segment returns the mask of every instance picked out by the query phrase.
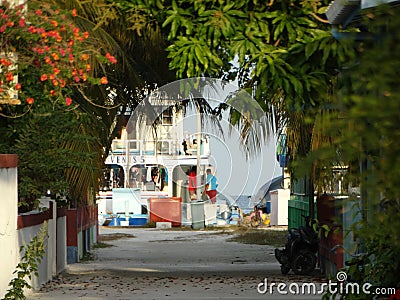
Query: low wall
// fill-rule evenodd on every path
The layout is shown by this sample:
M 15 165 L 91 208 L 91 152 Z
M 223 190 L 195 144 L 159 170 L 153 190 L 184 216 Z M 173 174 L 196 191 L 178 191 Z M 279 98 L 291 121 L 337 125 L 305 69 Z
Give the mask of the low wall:
M 29 243 L 34 236 L 37 236 L 43 226 L 43 222 L 47 222 L 47 235 L 48 237 L 45 248 L 45 254 L 41 262 L 38 267 L 38 276 L 33 275 L 30 283 L 33 288 L 36 289 L 53 278 L 56 274 L 65 270 L 66 264 L 66 217 L 57 211 L 55 202 L 47 197 L 40 200 L 40 210 L 18 215 L 18 208 L 17 163 L 18 159 L 16 155 L 8 154 L 0 154 L 0 244 L 2 248 L 0 259 L 0 298 L 3 298 L 9 288 L 8 284 L 15 276 L 14 271 L 21 258 L 20 247 Z
M 0 266 L 0 297 L 2 299 L 8 289 L 8 284 L 14 276 L 13 273 L 18 262 L 18 257 L 19 253 L 17 233 L 17 164 L 18 160 L 17 155 L 7 154 L 0 154 L 0 193 L 1 197 L 0 204 L 0 243 L 2 250 L 1 249 Z
M 67 227 L 67 263 L 69 264 L 79 262 L 87 252 L 89 252 L 95 243 L 97 243 L 98 229 L 97 206 L 93 205 L 94 206 L 85 206 L 78 208 L 69 209 L 66 211 Z
M 56 260 L 56 273 L 60 273 L 65 270 L 65 269 L 67 265 L 67 237 L 66 214 L 66 209 L 64 208 L 58 208 L 57 211 L 57 229 L 56 233 L 57 245 L 56 249 L 57 253 Z
M 45 254 L 41 262 L 38 267 L 38 276 L 32 276 L 31 285 L 34 289 L 38 289 L 42 285 L 50 280 L 59 273 L 65 270 L 66 266 L 66 220 L 62 213 L 59 217 L 55 201 L 48 198 L 41 198 L 39 208 L 45 211 L 34 211 L 19 215 L 17 221 L 18 247 L 29 243 L 33 237 L 37 236 L 43 226 L 44 222 L 47 222 L 47 239 L 45 249 Z M 20 259 L 19 254 L 17 259 Z

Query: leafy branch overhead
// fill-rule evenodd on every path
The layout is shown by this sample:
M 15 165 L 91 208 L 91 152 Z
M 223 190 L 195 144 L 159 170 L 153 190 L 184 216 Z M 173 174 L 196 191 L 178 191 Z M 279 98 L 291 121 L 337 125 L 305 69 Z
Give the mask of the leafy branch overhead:
M 230 1 L 218 1 L 210 0 L 204 1 L 184 0 L 162 1 L 119 0 L 122 9 L 128 12 L 134 7 L 140 9 L 146 20 L 132 25 L 138 28 L 147 24 L 161 29 L 168 40 L 169 67 L 181 78 L 199 76 L 217 77 L 227 80 L 238 79 L 240 87 L 249 87 L 255 90 L 255 98 L 279 131 L 284 127 L 294 132 L 288 134 L 288 141 L 293 157 L 298 152 L 304 154 L 310 146 L 311 137 L 303 138 L 301 133 L 310 132 L 308 123 L 315 119 L 316 112 L 328 102 L 332 100 L 331 93 L 333 79 L 342 63 L 354 55 L 354 50 L 350 43 L 336 40 L 333 36 L 324 14 L 330 0 L 312 1 L 297 1 L 293 0 L 261 2 L 252 0 Z M 279 109 L 272 112 L 271 106 Z

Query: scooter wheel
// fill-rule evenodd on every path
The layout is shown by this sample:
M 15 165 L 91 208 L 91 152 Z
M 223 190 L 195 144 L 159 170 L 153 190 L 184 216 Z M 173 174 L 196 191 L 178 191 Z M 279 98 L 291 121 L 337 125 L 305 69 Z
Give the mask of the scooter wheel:
M 288 273 L 290 270 L 291 269 L 290 266 L 286 265 L 281 265 L 281 273 L 284 275 L 288 274 Z
M 303 249 L 299 251 L 299 252 L 294 258 L 292 262 L 292 267 L 291 267 L 294 273 L 298 275 L 310 275 L 314 270 L 316 265 L 316 261 L 317 259 L 315 254 L 311 251 L 307 249 Z

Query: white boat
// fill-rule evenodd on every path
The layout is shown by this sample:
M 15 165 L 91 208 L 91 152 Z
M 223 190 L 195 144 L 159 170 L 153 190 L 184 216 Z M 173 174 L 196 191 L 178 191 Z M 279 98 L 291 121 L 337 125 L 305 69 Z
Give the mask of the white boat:
M 156 127 L 147 125 L 143 126 L 138 119 L 134 122 L 135 130 L 129 130 L 131 120 L 121 129 L 121 138 L 112 141 L 111 149 L 105 163 L 104 177 L 101 191 L 97 199 L 100 225 L 143 225 L 153 220 L 170 220 L 173 224 L 190 225 L 192 222 L 190 205 L 193 200 L 203 200 L 201 196 L 204 189 L 207 168 L 213 170 L 209 137 L 205 134 L 192 133 L 185 131 L 182 112 L 173 108 L 164 110 L 160 116 L 160 122 Z M 205 224 L 217 224 L 217 214 L 226 216 L 229 207 L 226 203 L 212 204 L 206 200 L 204 209 L 206 217 Z M 189 194 L 188 185 L 188 173 L 196 167 L 197 190 L 195 194 Z M 158 216 L 154 216 L 154 208 L 157 204 L 156 199 L 167 199 L 180 202 L 180 208 L 172 203 L 164 204 L 165 208 L 157 208 Z M 180 210 L 178 215 L 171 216 L 170 209 L 176 209 Z

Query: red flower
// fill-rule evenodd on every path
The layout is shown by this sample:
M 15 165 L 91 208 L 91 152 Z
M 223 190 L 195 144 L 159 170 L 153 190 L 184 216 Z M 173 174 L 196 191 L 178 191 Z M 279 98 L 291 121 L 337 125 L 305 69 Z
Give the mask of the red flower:
M 89 59 L 89 55 L 85 53 L 81 55 L 81 60 L 88 60 Z
M 21 88 L 21 84 L 19 83 L 18 82 L 15 86 L 16 91 L 17 90 L 20 90 Z
M 31 97 L 26 99 L 27 104 L 32 105 L 34 102 L 34 98 Z
M 58 86 L 58 82 L 55 78 L 52 82 L 54 86 Z
M 46 81 L 48 78 L 46 74 L 42 74 L 40 78 L 41 81 Z
M 37 31 L 37 30 L 34 26 L 30 25 L 32 26 L 29 26 L 28 31 L 33 34 L 34 33 L 38 32 Z
M 111 63 L 116 64 L 117 62 L 116 58 L 109 53 L 106 53 L 105 57 L 111 62 Z
M 39 10 L 36 10 L 35 14 L 40 15 L 40 17 L 43 13 L 42 10 L 38 9 Z
M 66 103 L 65 101 L 66 106 L 68 106 L 72 104 L 72 99 L 68 97 L 65 98 Z
M 77 16 L 77 11 L 78 10 L 74 9 L 72 11 L 72 16 L 75 17 Z
M 102 77 L 100 80 L 100 83 L 103 84 L 107 84 L 108 82 L 107 78 L 106 77 Z
M 13 72 L 8 72 L 6 76 L 6 80 L 9 81 L 13 81 L 14 77 L 12 73 Z
M 81 79 L 77 76 L 74 77 L 75 82 L 79 82 L 80 80 Z
M 59 57 L 58 54 L 54 53 L 52 53 L 52 55 L 53 59 L 57 61 L 58 59 L 59 61 Z
M 19 25 L 21 28 L 25 26 L 25 22 L 24 18 L 20 18 L 19 23 Z

